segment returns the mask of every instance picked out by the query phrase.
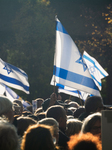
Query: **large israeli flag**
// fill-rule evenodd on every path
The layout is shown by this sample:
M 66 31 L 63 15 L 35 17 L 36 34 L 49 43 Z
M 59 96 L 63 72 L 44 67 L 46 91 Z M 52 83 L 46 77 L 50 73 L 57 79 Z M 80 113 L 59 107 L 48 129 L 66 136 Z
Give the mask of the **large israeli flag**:
M 57 83 L 79 90 L 95 95 L 100 95 L 99 91 L 92 78 L 89 72 L 87 67 L 82 58 L 82 56 L 79 51 L 72 39 L 64 28 L 60 21 L 56 18 L 56 47 L 54 59 L 54 67 L 53 76 L 51 81 L 51 85 L 55 85 L 55 87 Z
M 106 77 L 107 75 L 108 77 L 108 74 L 102 67 L 95 58 L 91 57 L 86 51 L 84 51 L 83 56 L 83 58 L 86 64 L 93 79 L 95 83 L 99 89 L 100 91 L 102 86 L 101 79 L 102 79 Z
M 21 90 L 28 94 L 29 94 L 29 88 L 28 77 L 26 73 L 22 70 L 12 65 L 5 62 L 1 59 L 0 60 L 0 82 L 3 83 L 8 86 L 16 89 Z

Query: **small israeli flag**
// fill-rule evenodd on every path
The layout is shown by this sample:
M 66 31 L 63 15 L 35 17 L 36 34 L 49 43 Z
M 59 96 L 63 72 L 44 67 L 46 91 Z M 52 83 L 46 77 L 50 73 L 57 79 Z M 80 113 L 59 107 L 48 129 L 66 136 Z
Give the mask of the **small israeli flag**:
M 16 89 L 21 90 L 28 94 L 29 94 L 29 88 L 28 77 L 26 73 L 21 69 L 14 66 L 10 64 L 5 62 L 1 59 L 0 60 L 0 82 L 3 83 L 8 86 Z
M 108 74 L 102 67 L 95 58 L 91 57 L 86 51 L 84 51 L 83 56 L 83 58 L 88 68 L 92 78 L 93 78 L 93 79 L 95 83 L 99 89 L 100 91 L 102 87 L 101 79 L 106 78 L 104 77 L 108 76 Z

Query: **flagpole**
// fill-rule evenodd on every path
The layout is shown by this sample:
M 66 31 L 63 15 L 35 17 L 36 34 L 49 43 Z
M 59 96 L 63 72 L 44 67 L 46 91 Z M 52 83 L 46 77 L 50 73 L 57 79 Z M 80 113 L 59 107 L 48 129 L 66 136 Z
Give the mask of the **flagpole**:
M 79 97 L 80 102 L 82 107 L 83 107 L 80 95 L 78 90 L 77 90 Z
M 54 63 L 56 66 L 56 43 L 55 45 L 54 58 Z M 54 94 L 55 92 L 56 80 L 56 76 L 54 76 Z M 53 69 L 55 69 L 54 72 L 55 75 L 56 73 L 56 67 Z M 57 14 L 55 17 L 55 22 L 57 18 Z M 55 28 L 56 30 L 56 25 Z
M 54 76 L 54 92 L 55 94 L 55 90 L 56 80 L 56 76 Z M 56 58 L 55 60 L 56 55 L 55 57 L 56 53 L 55 51 L 54 58 L 54 64 L 56 64 Z M 54 69 L 55 75 L 56 73 L 56 66 Z
M 69 100 L 71 100 L 71 94 L 69 97 Z

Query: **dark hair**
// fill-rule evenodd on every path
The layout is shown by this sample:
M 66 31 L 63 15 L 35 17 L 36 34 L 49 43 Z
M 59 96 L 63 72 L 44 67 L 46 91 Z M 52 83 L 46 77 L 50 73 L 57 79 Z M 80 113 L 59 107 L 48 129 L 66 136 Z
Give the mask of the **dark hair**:
M 35 115 L 39 113 L 44 112 L 43 108 L 41 107 L 39 108 L 37 108 L 34 114 Z
M 61 116 L 62 118 L 63 116 L 62 117 L 63 113 L 62 112 L 64 108 L 62 108 L 64 107 L 59 105 L 55 105 L 50 107 L 49 107 L 46 112 L 46 117 L 48 117 L 56 119 L 58 122 Z
M 44 99 L 42 98 L 38 98 L 34 100 L 38 102 L 39 101 L 45 102 L 44 101 Z
M 17 129 L 18 135 L 22 137 L 24 133 L 27 129 L 29 126 L 30 125 L 32 125 L 37 123 L 38 122 L 33 119 L 29 117 L 21 117 L 23 116 L 17 118 Z
M 93 96 L 88 98 L 85 100 L 85 109 L 87 113 L 96 112 L 97 108 L 102 107 L 103 107 L 103 102 L 101 98 L 102 97 L 97 96 Z
M 85 107 L 80 107 L 75 110 L 77 111 L 74 111 L 74 118 L 78 118 L 81 114 L 85 112 Z
M 18 137 L 15 126 L 4 120 L 0 120 L 0 150 L 16 150 L 18 147 Z
M 98 122 L 98 120 L 101 121 L 101 113 L 97 112 L 98 113 L 94 113 L 85 118 L 84 122 L 83 120 L 82 130 L 81 128 L 82 133 L 85 133 L 90 132 L 90 131 L 93 127 L 97 120 Z
M 45 117 L 45 112 L 43 112 L 39 113 L 35 114 L 35 115 L 38 119 L 39 120 L 46 118 Z

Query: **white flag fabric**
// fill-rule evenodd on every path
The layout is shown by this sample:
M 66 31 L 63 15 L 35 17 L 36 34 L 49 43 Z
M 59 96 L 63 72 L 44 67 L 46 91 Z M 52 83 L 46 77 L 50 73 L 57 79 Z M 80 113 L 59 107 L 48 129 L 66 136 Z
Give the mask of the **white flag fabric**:
M 5 87 L 3 83 L 2 85 L 0 82 L 0 95 L 4 95 L 5 91 Z
M 0 91 L 3 91 L 1 92 L 0 93 L 2 95 L 6 94 L 4 95 L 12 102 L 16 99 L 21 100 L 21 101 L 23 105 L 23 107 L 27 108 L 25 107 L 30 106 L 27 102 L 26 102 L 18 95 L 17 94 L 16 92 L 15 92 L 10 88 L 4 84 L 2 83 L 0 83 Z
M 1 94 L 3 95 L 5 94 L 5 95 L 9 100 L 13 102 L 15 98 L 16 99 L 19 99 L 19 96 L 10 88 L 4 84 L 2 83 L 0 83 L 0 91 L 1 89 L 5 91 Z
M 101 79 L 106 78 L 104 77 L 108 76 L 108 74 L 102 67 L 95 58 L 91 57 L 86 51 L 84 51 L 83 56 L 83 58 L 86 64 L 93 79 L 95 83 L 99 89 L 100 91 L 102 87 Z
M 18 95 L 17 94 L 17 93 L 12 90 L 12 89 L 5 85 L 4 84 L 5 88 L 5 94 L 8 99 L 13 102 L 15 99 L 21 100 L 22 103 L 24 108 L 26 108 L 27 106 L 31 106 L 26 102 Z
M 79 51 L 72 39 L 64 28 L 60 21 L 57 18 L 56 21 L 56 47 L 54 59 L 54 67 L 53 76 L 50 84 L 56 86 L 57 83 L 79 90 L 95 95 L 99 96 L 100 95 L 99 91 L 92 78 L 89 72 L 87 67 L 82 58 L 82 56 Z
M 89 93 L 85 93 L 85 92 L 74 89 L 69 87 L 58 84 L 56 86 L 60 87 L 58 89 L 58 93 L 63 93 L 77 97 L 85 101 L 86 99 L 90 94 Z
M 12 89 L 5 85 L 5 93 L 6 97 L 8 97 L 12 102 L 16 99 L 19 99 L 19 97 Z
M 23 107 L 26 108 L 27 111 L 27 107 L 31 105 L 26 102 L 27 101 L 22 100 Z
M 0 82 L 3 83 L 8 86 L 16 89 L 21 90 L 28 94 L 29 94 L 29 88 L 28 77 L 26 73 L 21 69 L 14 66 L 10 64 L 5 62 L 1 59 L 0 60 Z

